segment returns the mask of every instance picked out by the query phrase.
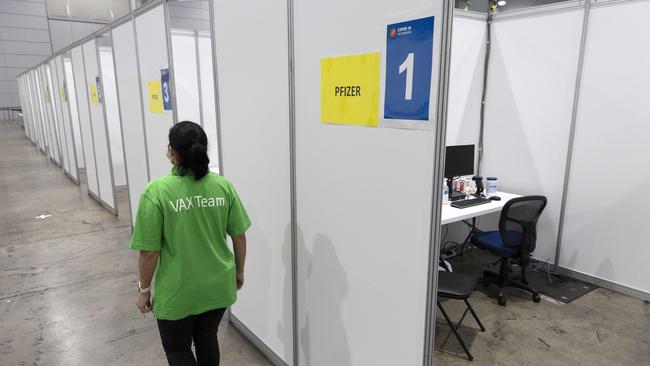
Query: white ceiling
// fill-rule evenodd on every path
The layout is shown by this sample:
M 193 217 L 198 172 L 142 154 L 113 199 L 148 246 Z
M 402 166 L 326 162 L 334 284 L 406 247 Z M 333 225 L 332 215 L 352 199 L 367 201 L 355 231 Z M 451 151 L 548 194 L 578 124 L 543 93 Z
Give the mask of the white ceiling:
M 103 22 L 108 22 L 121 17 L 129 13 L 129 0 L 46 0 L 48 13 L 48 17 L 61 18 L 69 18 L 77 20 L 83 20 Z

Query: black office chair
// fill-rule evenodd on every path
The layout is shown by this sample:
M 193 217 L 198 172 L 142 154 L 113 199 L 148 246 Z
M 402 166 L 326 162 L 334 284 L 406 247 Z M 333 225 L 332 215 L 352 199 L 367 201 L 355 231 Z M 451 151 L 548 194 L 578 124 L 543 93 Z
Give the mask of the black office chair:
M 469 297 L 476 287 L 478 281 L 476 277 L 456 272 L 438 271 L 438 278 L 437 305 L 458 341 L 461 345 L 470 361 L 474 359 L 458 331 L 468 311 L 471 313 L 482 331 L 486 331 L 474 310 L 468 301 Z M 466 308 L 458 323 L 454 325 L 441 303 L 440 298 L 462 300 L 465 302 Z
M 536 224 L 547 203 L 546 196 L 526 196 L 513 199 L 507 202 L 502 209 L 499 224 L 499 231 L 482 232 L 473 235 L 471 241 L 476 247 L 487 250 L 500 257 L 500 269 L 498 274 L 488 271 L 484 271 L 484 277 L 481 282 L 487 284 L 495 284 L 499 285 L 498 300 L 498 305 L 506 306 L 506 300 L 503 293 L 503 287 L 515 287 L 531 293 L 533 301 L 538 303 L 540 299 L 539 293 L 530 287 L 526 278 L 526 270 L 530 261 L 530 255 L 536 247 Z M 513 278 L 509 276 L 511 260 L 518 259 L 521 270 L 520 276 Z

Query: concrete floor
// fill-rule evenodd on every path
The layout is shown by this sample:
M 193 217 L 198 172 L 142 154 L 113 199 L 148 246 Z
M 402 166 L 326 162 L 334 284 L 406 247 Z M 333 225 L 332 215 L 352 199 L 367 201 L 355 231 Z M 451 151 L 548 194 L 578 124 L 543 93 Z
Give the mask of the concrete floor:
M 25 138 L 22 129 L 12 124 L 0 123 L 0 270 L 0 365 L 166 365 L 155 321 L 151 315 L 140 315 L 135 305 L 137 294 L 137 256 L 128 247 L 130 238 L 129 211 L 125 193 L 120 194 L 120 217 L 115 217 L 88 196 L 86 187 L 75 185 Z M 223 321 L 220 333 L 223 365 L 271 365 L 268 361 L 229 324 Z M 53 215 L 46 219 L 34 219 L 41 214 Z
M 10 125 L 0 125 L 0 288 L 0 365 L 166 365 L 153 317 L 140 315 L 135 307 L 137 278 L 135 253 L 127 249 L 130 235 L 127 203 L 119 205 L 123 216 L 115 218 L 89 197 L 86 188 L 74 185 L 63 173 L 24 138 L 22 130 Z M 476 360 L 468 362 L 439 313 L 435 348 L 436 365 L 635 365 L 650 365 L 650 304 L 601 288 L 567 305 L 546 301 L 536 304 L 516 292 L 510 292 L 507 308 L 498 306 L 495 300 L 477 291 L 470 300 L 488 331 L 480 333 L 470 317 L 466 319 L 461 331 Z M 222 349 L 222 365 L 270 365 L 230 324 L 222 323 L 220 338 Z M 444 305 L 454 319 L 458 319 L 463 309 L 460 301 L 446 301 Z M 33 219 L 42 214 L 53 215 L 45 220 Z M 122 193 L 120 201 L 125 203 L 126 197 Z
M 568 304 L 559 303 L 547 298 L 536 304 L 531 301 L 530 295 L 515 289 L 506 289 L 507 307 L 498 306 L 494 297 L 495 288 L 483 288 L 480 284 L 469 300 L 487 330 L 482 333 L 469 314 L 463 322 L 461 333 L 474 357 L 473 363 L 467 360 L 463 351 L 441 314 L 438 314 L 435 348 L 436 365 L 484 365 L 488 366 L 505 365 L 573 366 L 586 365 L 593 366 L 604 365 L 631 366 L 650 365 L 650 303 L 605 289 L 599 288 Z M 488 263 L 478 249 L 472 249 L 455 266 L 460 272 L 471 273 L 468 267 L 475 267 L 477 262 Z M 465 308 L 462 301 L 447 300 L 443 304 L 453 320 L 458 320 Z

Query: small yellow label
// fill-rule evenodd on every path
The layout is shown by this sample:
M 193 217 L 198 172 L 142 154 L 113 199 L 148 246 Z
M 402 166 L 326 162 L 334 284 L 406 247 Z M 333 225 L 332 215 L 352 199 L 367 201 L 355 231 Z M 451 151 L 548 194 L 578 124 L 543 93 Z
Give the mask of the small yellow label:
M 64 86 L 61 86 L 60 89 L 60 97 L 62 102 L 67 102 L 67 98 L 66 91 Z
M 99 101 L 98 97 L 97 88 L 95 83 L 91 83 L 90 85 L 91 93 L 92 106 L 97 106 L 99 105 Z
M 375 52 L 356 55 L 327 58 L 321 59 L 321 122 L 326 123 L 378 127 L 380 88 L 380 52 Z
M 149 105 L 151 113 L 163 113 L 163 104 L 161 92 L 161 84 L 160 80 L 155 80 L 153 81 L 148 81 L 148 87 Z

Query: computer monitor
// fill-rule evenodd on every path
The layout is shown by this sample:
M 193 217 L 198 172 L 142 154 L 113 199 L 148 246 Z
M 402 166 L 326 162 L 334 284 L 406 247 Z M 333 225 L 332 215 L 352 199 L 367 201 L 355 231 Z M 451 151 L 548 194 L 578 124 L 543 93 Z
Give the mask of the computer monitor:
M 454 177 L 474 174 L 474 161 L 475 145 L 458 145 L 454 146 L 447 146 L 446 149 L 445 170 L 444 177 L 450 179 Z

